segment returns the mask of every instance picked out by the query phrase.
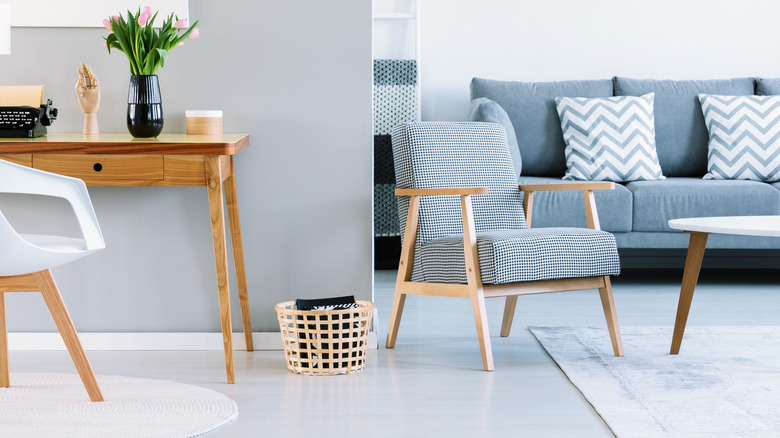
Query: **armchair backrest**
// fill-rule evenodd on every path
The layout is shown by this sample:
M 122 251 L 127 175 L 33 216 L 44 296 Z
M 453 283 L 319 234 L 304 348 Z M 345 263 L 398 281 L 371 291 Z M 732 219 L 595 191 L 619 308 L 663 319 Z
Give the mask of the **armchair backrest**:
M 489 187 L 489 194 L 472 197 L 476 232 L 503 229 L 518 229 L 526 227 L 521 194 L 507 142 L 506 131 L 501 125 L 489 123 L 465 122 L 411 122 L 394 127 L 392 134 L 393 152 L 397 187 L 419 189 L 465 187 Z M 418 246 L 437 238 L 462 233 L 462 216 L 459 196 L 424 196 L 420 201 L 418 233 L 416 242 Z M 409 205 L 409 197 L 398 197 L 399 218 L 402 232 L 405 227 Z

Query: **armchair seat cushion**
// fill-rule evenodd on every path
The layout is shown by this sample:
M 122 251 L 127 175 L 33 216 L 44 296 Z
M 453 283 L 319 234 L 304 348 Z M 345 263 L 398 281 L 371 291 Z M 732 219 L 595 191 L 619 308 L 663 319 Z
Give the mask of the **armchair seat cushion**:
M 614 236 L 607 232 L 583 228 L 533 228 L 529 229 L 504 229 L 477 233 L 477 244 L 482 284 L 498 284 L 527 281 L 610 275 L 618 275 L 620 271 L 619 259 Z M 418 259 L 412 274 L 412 281 L 467 284 L 462 234 L 438 238 L 428 241 L 417 250 L 415 255 Z

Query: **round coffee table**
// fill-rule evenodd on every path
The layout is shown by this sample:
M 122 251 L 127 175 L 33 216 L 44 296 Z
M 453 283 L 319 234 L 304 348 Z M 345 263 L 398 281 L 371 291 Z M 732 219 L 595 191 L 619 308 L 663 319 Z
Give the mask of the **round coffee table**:
M 759 236 L 775 236 L 780 237 L 780 216 L 730 216 L 726 217 L 705 217 L 676 219 L 668 221 L 669 227 L 691 233 L 682 282 L 670 354 L 678 354 L 681 344 L 693 295 L 698 278 L 708 236 L 712 233 Z

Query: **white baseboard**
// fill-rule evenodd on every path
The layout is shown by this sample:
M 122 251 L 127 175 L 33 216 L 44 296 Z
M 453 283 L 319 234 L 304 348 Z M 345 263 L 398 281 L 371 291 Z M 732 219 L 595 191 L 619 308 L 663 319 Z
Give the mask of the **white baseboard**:
M 183 333 L 141 333 L 85 332 L 78 334 L 84 350 L 132 351 L 136 350 L 159 351 L 171 350 L 178 351 L 207 350 L 223 350 L 222 333 L 191 332 Z M 67 350 L 58 332 L 34 333 L 15 332 L 8 334 L 9 350 L 25 350 L 29 351 L 48 350 Z M 279 332 L 254 332 L 253 337 L 254 350 L 280 350 L 284 349 Z M 246 350 L 246 345 L 243 332 L 235 332 L 233 336 L 233 350 Z M 374 349 L 378 348 L 377 335 L 374 331 L 369 333 L 368 348 Z

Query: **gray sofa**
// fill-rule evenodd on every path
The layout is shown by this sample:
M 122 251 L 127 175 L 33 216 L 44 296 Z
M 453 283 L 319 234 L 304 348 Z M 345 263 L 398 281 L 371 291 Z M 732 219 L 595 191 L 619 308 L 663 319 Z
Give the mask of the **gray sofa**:
M 651 92 L 655 93 L 654 109 L 657 153 L 665 180 L 618 183 L 614 191 L 597 191 L 596 198 L 602 229 L 614 233 L 619 248 L 687 248 L 688 235 L 668 228 L 668 219 L 687 217 L 745 215 L 780 215 L 780 184 L 743 180 L 702 180 L 707 170 L 708 135 L 698 98 L 699 93 L 729 95 L 780 95 L 780 79 L 746 78 L 719 80 L 650 80 L 616 77 L 611 79 L 551 82 L 514 82 L 475 78 L 471 82 L 472 105 L 469 120 L 502 123 L 506 128 L 520 183 L 560 182 L 566 170 L 564 151 L 565 146 L 554 97 L 638 96 Z M 582 226 L 585 214 L 581 191 L 536 193 L 534 204 L 534 226 Z M 759 238 L 746 236 L 712 235 L 708 242 L 708 248 L 780 249 L 780 239 Z

